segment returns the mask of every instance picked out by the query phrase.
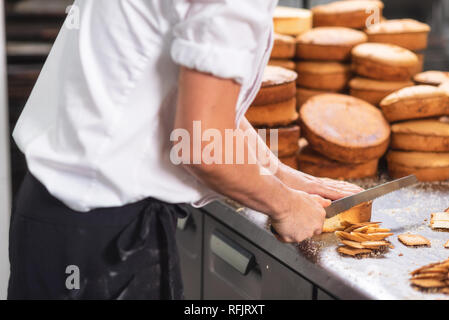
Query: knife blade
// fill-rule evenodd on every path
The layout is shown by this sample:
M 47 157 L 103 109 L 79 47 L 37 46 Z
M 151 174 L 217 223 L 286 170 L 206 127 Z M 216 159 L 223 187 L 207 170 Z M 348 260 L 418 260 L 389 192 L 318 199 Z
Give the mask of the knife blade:
M 364 202 L 369 201 L 402 188 L 410 186 L 418 182 L 418 180 L 415 175 L 410 175 L 405 177 L 394 180 L 377 186 L 353 195 L 333 201 L 331 205 L 325 208 L 326 214 L 326 218 L 330 218 L 355 206 Z M 270 225 L 270 229 L 273 234 L 278 235 L 277 231 Z
M 326 214 L 326 218 L 330 218 L 355 206 L 364 202 L 369 201 L 402 188 L 410 186 L 418 182 L 418 180 L 415 175 L 410 175 L 405 177 L 388 182 L 369 189 L 353 195 L 333 201 L 330 206 L 325 208 Z

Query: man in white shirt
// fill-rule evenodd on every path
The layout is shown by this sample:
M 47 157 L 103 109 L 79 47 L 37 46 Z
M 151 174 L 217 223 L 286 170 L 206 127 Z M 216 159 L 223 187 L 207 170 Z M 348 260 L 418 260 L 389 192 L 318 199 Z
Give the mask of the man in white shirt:
M 212 128 L 225 136 L 226 129 L 242 129 L 254 137 L 256 133 L 244 116 L 260 86 L 262 74 L 272 47 L 272 14 L 277 0 L 77 0 L 71 10 L 79 15 L 79 27 L 63 26 L 13 133 L 15 141 L 26 157 L 29 171 L 19 193 L 11 224 L 10 247 L 11 271 L 9 298 L 90 299 L 182 299 L 182 286 L 174 237 L 176 218 L 184 213 L 177 204 L 184 203 L 200 206 L 220 197 L 227 196 L 249 207 L 269 215 L 281 241 L 297 242 L 321 232 L 325 214 L 324 208 L 332 200 L 361 191 L 358 187 L 347 183 L 311 177 L 282 165 L 269 150 L 264 150 L 277 170 L 271 174 L 261 174 L 266 166 L 249 143 L 245 143 L 245 164 L 207 164 L 202 161 L 177 164 L 170 157 L 174 144 L 170 137 L 174 129 L 180 129 L 194 136 L 194 121 L 200 121 L 202 133 Z M 199 142 L 200 148 L 205 148 L 205 142 Z

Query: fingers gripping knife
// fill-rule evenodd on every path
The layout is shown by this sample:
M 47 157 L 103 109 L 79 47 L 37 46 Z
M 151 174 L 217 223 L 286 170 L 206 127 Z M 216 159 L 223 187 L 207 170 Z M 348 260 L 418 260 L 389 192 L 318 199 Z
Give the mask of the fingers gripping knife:
M 326 214 L 326 218 L 330 218 L 355 206 L 361 203 L 369 201 L 402 188 L 410 186 L 418 182 L 418 181 L 415 175 L 410 175 L 405 177 L 382 184 L 372 188 L 350 196 L 334 201 L 333 201 L 331 205 L 325 208 Z M 271 225 L 271 230 L 273 234 L 278 235 L 275 229 Z

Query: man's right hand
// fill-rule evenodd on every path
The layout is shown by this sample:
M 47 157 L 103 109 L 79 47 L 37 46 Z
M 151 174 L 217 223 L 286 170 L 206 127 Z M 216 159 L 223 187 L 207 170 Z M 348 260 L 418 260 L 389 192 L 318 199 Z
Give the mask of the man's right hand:
M 317 195 L 311 195 L 305 192 L 292 190 L 290 199 L 286 199 L 289 203 L 290 207 L 283 213 L 271 218 L 271 224 L 278 234 L 276 236 L 279 241 L 289 243 L 293 243 L 300 242 L 315 235 L 321 234 L 326 214 L 324 208 L 330 205 L 331 201 L 323 198 Z

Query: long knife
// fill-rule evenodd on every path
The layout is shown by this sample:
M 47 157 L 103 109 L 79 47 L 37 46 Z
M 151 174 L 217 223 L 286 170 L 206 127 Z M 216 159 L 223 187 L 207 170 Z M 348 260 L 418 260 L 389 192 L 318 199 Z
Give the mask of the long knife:
M 326 218 L 330 218 L 340 213 L 350 209 L 355 206 L 361 203 L 369 201 L 402 188 L 410 186 L 418 182 L 418 180 L 415 175 L 410 175 L 405 177 L 388 182 L 369 189 L 353 195 L 333 201 L 330 206 L 325 208 L 326 214 Z M 278 234 L 272 226 L 271 225 L 271 230 L 274 234 Z
M 353 207 L 357 205 L 374 199 L 402 188 L 410 186 L 418 182 L 418 180 L 415 175 L 410 175 L 405 177 L 385 183 L 361 192 L 332 202 L 331 205 L 325 208 L 326 214 L 326 218 L 330 218 Z

